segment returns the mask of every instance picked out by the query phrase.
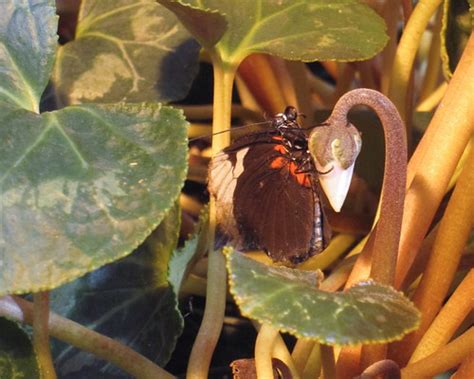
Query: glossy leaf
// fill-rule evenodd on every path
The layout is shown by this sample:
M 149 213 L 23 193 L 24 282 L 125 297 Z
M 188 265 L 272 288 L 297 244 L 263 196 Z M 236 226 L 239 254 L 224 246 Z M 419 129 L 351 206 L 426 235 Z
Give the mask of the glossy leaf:
M 85 105 L 65 108 L 59 111 L 39 115 L 26 111 L 0 106 L 0 210 L 0 294 L 31 292 L 53 288 L 126 255 L 139 245 L 161 221 L 180 192 L 186 173 L 187 140 L 186 125 L 181 112 L 158 104 Z
M 279 267 L 267 266 L 237 252 L 230 251 L 226 253 L 231 292 L 244 315 L 263 323 L 267 323 L 279 329 L 290 333 L 300 338 L 313 339 L 325 344 L 334 345 L 350 345 L 386 342 L 401 339 L 404 335 L 418 328 L 420 316 L 413 304 L 400 293 L 391 288 L 370 281 L 361 283 L 344 292 L 332 293 L 319 290 L 304 281 L 298 280 L 296 276 L 288 274 L 288 267 L 283 270 Z
M 167 281 L 167 272 L 170 255 L 177 242 L 180 224 L 180 209 L 176 204 L 145 243 L 131 255 L 88 274 L 80 279 L 52 291 L 51 301 L 54 311 L 89 328 L 118 340 L 162 366 L 166 364 L 183 329 L 183 319 L 176 306 L 177 300 Z M 77 349 L 72 346 L 55 341 L 53 350 L 58 376 L 64 379 L 73 378 L 94 378 L 100 373 L 101 377 L 128 378 L 130 376 L 108 362 L 101 360 L 92 354 Z
M 248 55 L 255 52 L 272 54 L 286 59 L 307 61 L 324 60 L 360 60 L 370 58 L 382 49 L 387 41 L 384 22 L 370 7 L 354 0 L 327 1 L 323 0 L 302 0 L 297 2 L 289 0 L 278 1 L 274 0 L 230 0 L 226 1 L 206 0 L 158 0 L 163 4 L 173 10 L 184 24 L 200 41 L 204 47 L 214 47 L 224 62 L 236 64 Z M 223 28 L 222 16 L 227 23 L 227 28 L 218 43 L 214 42 Z M 202 14 L 195 18 L 196 9 L 208 12 L 207 20 Z M 219 32 L 213 34 L 209 32 L 214 25 Z
M 40 375 L 35 354 L 30 340 L 27 334 L 15 323 L 0 317 L 0 378 L 8 379 L 9 378 L 18 378 L 39 379 Z
M 0 100 L 8 103 L 14 106 L 23 108 L 33 111 L 38 111 L 39 100 L 48 82 L 57 44 L 57 19 L 55 15 L 54 0 L 21 1 L 15 0 L 5 0 L 0 3 Z
M 53 76 L 57 94 L 63 103 L 75 104 L 84 102 L 109 103 L 121 101 L 133 102 L 150 101 L 160 101 L 164 102 L 182 99 L 186 95 L 197 72 L 199 47 L 170 11 L 158 4 L 153 0 L 82 0 L 76 34 L 76 39 L 59 48 Z
M 444 3 L 441 37 L 442 44 L 441 47 L 441 55 L 443 63 L 443 70 L 446 77 L 450 79 L 460 59 L 473 28 L 474 22 L 474 0 L 445 0 Z

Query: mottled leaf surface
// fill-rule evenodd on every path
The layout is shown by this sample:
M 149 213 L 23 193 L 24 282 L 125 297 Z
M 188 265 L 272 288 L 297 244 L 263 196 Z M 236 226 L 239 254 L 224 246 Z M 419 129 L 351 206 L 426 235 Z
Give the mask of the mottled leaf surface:
M 76 39 L 59 48 L 53 78 L 60 102 L 74 104 L 88 102 L 110 103 L 121 101 L 133 102 L 150 101 L 173 101 L 185 97 L 198 70 L 198 59 L 199 46 L 171 12 L 153 0 L 82 0 L 76 34 Z
M 36 359 L 31 342 L 28 336 L 16 323 L 0 317 L 0 378 L 5 379 L 25 378 L 30 379 L 39 379 L 40 377 Z
M 445 0 L 444 3 L 441 37 L 441 55 L 443 63 L 443 70 L 446 77 L 450 79 L 460 59 L 472 31 L 474 18 L 474 0 Z
M 225 62 L 238 63 L 246 56 L 255 52 L 272 54 L 286 59 L 307 61 L 324 60 L 360 60 L 370 58 L 382 49 L 387 41 L 384 22 L 371 8 L 359 1 L 349 0 L 328 1 L 324 0 L 230 0 L 226 1 L 212 0 L 160 0 L 176 13 L 180 19 L 200 40 L 204 47 L 213 46 L 217 35 L 206 32 L 215 24 L 218 31 L 222 29 L 220 15 L 226 19 L 227 29 L 214 47 Z M 192 17 L 197 8 L 208 12 L 207 22 L 202 21 L 203 17 Z
M 23 108 L 33 111 L 38 111 L 39 100 L 48 82 L 57 44 L 57 21 L 53 0 L 1 0 L 0 5 L 0 100 L 8 103 L 14 106 Z
M 183 327 L 183 319 L 176 306 L 177 300 L 167 281 L 168 262 L 172 251 L 176 246 L 180 224 L 180 209 L 176 204 L 166 216 L 159 226 L 133 254 L 118 261 L 94 271 L 75 281 L 52 291 L 51 302 L 54 311 L 89 328 L 118 340 L 162 366 L 167 363 Z M 101 377 L 110 378 L 129 378 L 129 375 L 108 362 L 101 360 L 94 355 L 55 340 L 53 351 L 58 376 L 64 379 Z
M 290 333 L 300 338 L 314 339 L 324 344 L 337 345 L 350 345 L 387 342 L 399 339 L 418 327 L 420 315 L 411 302 L 400 293 L 391 288 L 370 281 L 361 283 L 344 292 L 332 293 L 319 290 L 305 282 L 289 276 L 286 271 L 282 274 L 279 267 L 270 267 L 253 260 L 238 252 L 228 251 L 226 255 L 231 292 L 244 315 L 263 323 L 267 323 L 279 329 Z
M 0 104 L 0 210 L 0 294 L 32 292 L 55 287 L 126 255 L 139 245 L 161 221 L 179 194 L 186 174 L 187 143 L 185 122 L 181 112 L 158 104 L 80 105 L 40 115 L 28 111 L 9 108 Z

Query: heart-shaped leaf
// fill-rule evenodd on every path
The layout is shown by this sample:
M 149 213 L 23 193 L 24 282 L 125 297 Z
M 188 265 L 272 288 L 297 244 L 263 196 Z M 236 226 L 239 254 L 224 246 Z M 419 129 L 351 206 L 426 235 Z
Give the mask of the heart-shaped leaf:
M 53 288 L 126 255 L 139 245 L 161 221 L 178 195 L 186 175 L 186 161 L 187 151 L 186 124 L 181 112 L 158 104 L 85 105 L 72 107 L 41 115 L 0 105 L 0 198 L 0 294 L 31 292 Z
M 286 0 L 229 0 L 225 1 L 205 0 L 160 0 L 158 1 L 173 10 L 184 24 L 198 39 L 205 48 L 214 47 L 223 61 L 232 64 L 237 64 L 250 53 L 266 53 L 279 56 L 286 59 L 307 61 L 324 60 L 360 60 L 370 58 L 383 48 L 387 40 L 384 21 L 369 7 L 357 0 L 341 0 L 336 2 L 323 0 L 302 0 L 298 1 Z M 227 24 L 227 29 L 222 34 L 223 17 Z M 209 32 L 215 25 L 217 32 L 213 34 Z M 197 10 L 201 10 L 199 17 L 195 16 Z M 221 32 L 222 36 L 219 41 L 215 42 Z M 208 12 L 207 18 L 203 15 L 204 11 Z
M 57 44 L 57 19 L 55 15 L 54 0 L 23 1 L 11 0 L 3 0 L 0 6 L 0 100 L 18 107 L 38 112 L 39 100 L 48 82 Z
M 309 285 L 307 281 L 298 280 L 296 275 L 288 275 L 288 268 L 283 269 L 262 264 L 237 252 L 229 251 L 226 253 L 231 292 L 244 315 L 264 323 L 268 323 L 279 329 L 290 333 L 300 338 L 314 339 L 322 343 L 332 345 L 350 345 L 387 342 L 399 339 L 418 327 L 420 316 L 413 304 L 400 293 L 389 287 L 370 281 L 359 284 L 344 292 L 336 293 L 325 292 Z
M 82 0 L 75 40 L 59 48 L 53 76 L 57 94 L 63 103 L 73 103 L 93 102 L 108 103 L 123 101 L 133 102 L 150 101 L 160 101 L 164 102 L 182 99 L 187 94 L 198 68 L 197 62 L 199 47 L 170 11 L 158 4 L 153 0 L 100 0 Z
M 37 362 L 30 339 L 24 331 L 15 323 L 0 317 L 0 378 L 18 378 L 39 379 L 40 375 Z
M 176 246 L 180 224 L 180 208 L 176 204 L 166 216 L 159 226 L 141 246 L 132 254 L 118 261 L 94 271 L 75 281 L 52 291 L 51 304 L 54 311 L 100 333 L 119 340 L 141 354 L 163 366 L 167 363 L 174 349 L 176 341 L 183 329 L 183 319 L 177 308 L 177 299 L 167 281 L 168 264 L 171 252 Z M 55 357 L 55 366 L 60 378 L 94 378 L 100 373 L 102 377 L 129 378 L 129 375 L 121 371 L 116 367 L 88 353 L 61 342 L 54 341 L 53 350 Z

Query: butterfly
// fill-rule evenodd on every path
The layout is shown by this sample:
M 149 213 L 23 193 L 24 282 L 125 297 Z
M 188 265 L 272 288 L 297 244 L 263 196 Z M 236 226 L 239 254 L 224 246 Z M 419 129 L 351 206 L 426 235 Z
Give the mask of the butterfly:
M 308 130 L 302 128 L 297 122 L 298 112 L 294 107 L 288 106 L 283 112 L 273 116 L 269 130 L 253 133 L 239 138 L 212 158 L 209 170 L 209 193 L 215 198 L 217 222 L 221 231 L 230 238 L 230 242 L 236 249 L 243 250 L 263 249 L 276 262 L 292 265 L 300 263 L 325 249 L 331 237 L 331 229 L 325 216 L 321 202 L 319 176 L 328 173 L 318 171 L 308 148 Z

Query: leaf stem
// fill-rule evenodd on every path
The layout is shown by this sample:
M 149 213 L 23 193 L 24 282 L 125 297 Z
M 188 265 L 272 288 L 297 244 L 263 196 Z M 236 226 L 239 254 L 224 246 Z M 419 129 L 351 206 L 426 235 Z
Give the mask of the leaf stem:
M 215 202 L 211 198 L 209 214 L 209 252 L 206 302 L 203 320 L 193 346 L 187 369 L 187 378 L 198 379 L 207 379 L 212 356 L 223 325 L 226 295 L 226 272 L 225 259 L 221 251 L 214 249 L 214 238 L 216 226 L 216 215 Z M 214 71 L 213 131 L 214 135 L 212 139 L 212 150 L 214 155 L 230 143 L 230 133 L 219 133 L 230 128 L 233 80 L 235 75 L 235 67 L 224 64 L 217 55 L 211 55 Z
M 427 357 L 407 366 L 401 370 L 402 379 L 433 377 L 451 368 L 456 366 L 469 356 L 474 350 L 474 327 L 470 327 L 466 332 L 442 348 Z
M 403 120 L 406 120 L 407 115 L 406 98 L 411 73 L 421 37 L 434 13 L 442 0 L 420 0 L 414 9 L 410 16 L 403 33 L 396 53 L 390 81 L 389 96 L 398 109 Z
M 34 304 L 33 305 L 33 344 L 40 370 L 42 379 L 56 379 L 56 374 L 53 363 L 49 343 L 49 329 L 48 325 L 49 321 L 49 292 L 38 292 L 33 295 Z
M 50 312 L 49 317 L 49 332 L 51 336 L 70 344 L 80 349 L 94 354 L 101 358 L 111 362 L 134 377 L 142 379 L 152 379 L 156 378 L 165 379 L 171 379 L 175 377 L 140 354 L 110 338 L 84 327 L 77 323 Z M 0 315 L 17 322 L 29 324 L 33 324 L 33 304 L 19 297 L 6 296 L 0 299 Z
M 422 314 L 420 327 L 400 342 L 394 344 L 392 351 L 394 359 L 401 363 L 407 362 L 411 354 L 439 311 L 447 294 L 453 280 L 465 246 L 472 228 L 474 217 L 474 150 L 471 150 L 470 155 L 460 176 L 439 226 L 431 255 L 421 281 L 413 298 L 415 304 Z
M 401 236 L 395 286 L 399 287 L 403 281 L 425 236 L 457 165 L 474 131 L 474 81 L 465 79 L 474 77 L 474 32 L 470 37 L 460 60 L 447 89 L 446 93 L 430 123 L 420 143 L 417 147 L 408 165 L 407 181 L 408 189 L 405 203 L 404 220 Z
M 322 368 L 322 377 L 325 379 L 329 379 L 336 378 L 336 368 L 335 363 L 334 350 L 333 346 L 321 344 L 320 347 L 321 358 Z
M 447 343 L 452 337 L 463 321 L 474 308 L 474 270 L 472 268 L 447 302 L 443 307 L 424 335 L 410 359 L 409 363 L 415 362 L 433 353 Z
M 268 324 L 262 324 L 259 333 L 258 332 L 255 348 L 255 361 L 257 377 L 258 379 L 273 378 L 272 356 L 274 345 L 275 340 L 280 332 L 275 328 Z

